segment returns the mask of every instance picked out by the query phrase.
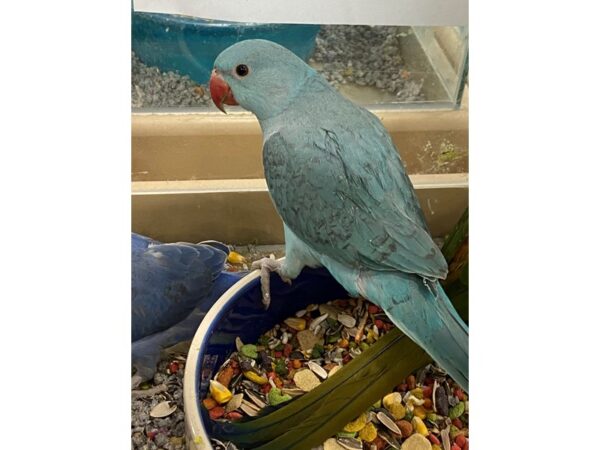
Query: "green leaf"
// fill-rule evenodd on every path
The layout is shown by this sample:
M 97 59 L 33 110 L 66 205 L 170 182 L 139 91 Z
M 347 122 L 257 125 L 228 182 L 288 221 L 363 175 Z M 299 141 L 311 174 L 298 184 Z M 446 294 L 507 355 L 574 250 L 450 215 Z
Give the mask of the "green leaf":
M 468 236 L 468 228 L 469 220 L 468 207 L 464 212 L 451 233 L 447 237 L 442 248 L 442 253 L 449 264 L 454 258 L 456 253 L 461 246 L 463 242 Z
M 449 271 L 445 280 L 441 282 L 444 290 L 462 319 L 468 324 L 468 234 L 469 216 L 467 208 L 452 231 L 448 236 L 441 251 L 449 264 Z
M 429 363 L 431 359 L 423 350 L 397 329 L 393 329 L 360 355 L 341 369 L 331 378 L 326 380 L 310 392 L 293 400 L 277 410 L 269 409 L 268 413 L 246 421 L 230 423 L 215 422 L 213 432 L 215 436 L 232 441 L 238 446 L 260 450 L 295 450 L 308 449 L 319 445 L 327 439 L 341 430 L 349 422 L 365 411 L 409 374 Z
M 451 301 L 456 310 L 462 319 L 468 324 L 469 320 L 468 295 L 468 261 L 461 270 L 460 276 L 456 278 L 450 283 L 445 283 L 443 286 L 445 292 Z

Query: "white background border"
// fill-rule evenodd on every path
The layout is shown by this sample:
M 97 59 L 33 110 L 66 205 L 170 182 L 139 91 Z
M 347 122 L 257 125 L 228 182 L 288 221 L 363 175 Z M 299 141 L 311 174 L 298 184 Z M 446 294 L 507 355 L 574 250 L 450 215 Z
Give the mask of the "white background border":
M 155 12 L 186 15 L 208 19 L 242 22 L 279 23 L 337 24 L 374 25 L 451 26 L 468 25 L 468 0 L 295 0 L 134 0 L 134 11 Z

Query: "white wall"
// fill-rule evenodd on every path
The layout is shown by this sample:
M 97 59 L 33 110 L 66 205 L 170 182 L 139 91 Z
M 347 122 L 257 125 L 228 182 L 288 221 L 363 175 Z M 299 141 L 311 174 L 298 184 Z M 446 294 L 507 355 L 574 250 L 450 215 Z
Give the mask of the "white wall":
M 452 26 L 461 25 L 468 25 L 468 0 L 134 0 L 135 11 L 170 13 L 199 17 L 207 19 L 246 22 L 281 23 L 348 24 L 379 25 L 425 25 L 429 26 L 444 25 Z

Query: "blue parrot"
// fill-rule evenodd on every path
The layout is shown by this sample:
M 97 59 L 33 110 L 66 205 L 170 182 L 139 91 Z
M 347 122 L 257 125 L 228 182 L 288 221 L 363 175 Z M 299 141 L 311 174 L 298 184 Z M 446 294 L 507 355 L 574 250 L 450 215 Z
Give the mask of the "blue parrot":
M 216 241 L 205 241 L 198 244 L 182 243 L 162 243 L 132 232 L 132 364 L 136 371 L 138 382 L 151 378 L 155 372 L 161 349 L 192 339 L 202 319 L 213 304 L 223 293 L 243 276 L 243 273 L 232 273 L 224 271 L 229 249 L 226 245 Z
M 253 262 L 253 268 L 260 268 L 264 302 L 267 307 L 270 300 L 269 273 L 275 271 L 286 283 L 297 277 L 303 268 L 324 266 L 351 295 L 363 297 L 379 305 L 399 328 L 418 344 L 468 392 L 468 328 L 458 315 L 438 282 L 447 276 L 447 263 L 431 237 L 413 187 L 391 138 L 376 116 L 342 96 L 316 71 L 284 47 L 265 40 L 246 40 L 235 44 L 223 51 L 216 59 L 210 82 L 211 95 L 217 107 L 224 111 L 224 104 L 237 104 L 257 115 L 263 134 L 263 165 L 270 195 L 284 223 L 286 257 L 283 263 L 268 259 Z

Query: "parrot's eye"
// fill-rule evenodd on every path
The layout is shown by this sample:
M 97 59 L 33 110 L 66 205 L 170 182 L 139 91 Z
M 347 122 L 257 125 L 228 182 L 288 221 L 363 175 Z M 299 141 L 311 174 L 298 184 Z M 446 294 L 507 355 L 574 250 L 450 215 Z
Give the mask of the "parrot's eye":
M 236 74 L 241 77 L 245 77 L 249 73 L 249 69 L 247 65 L 243 64 L 239 64 L 241 65 L 237 65 L 235 69 Z

